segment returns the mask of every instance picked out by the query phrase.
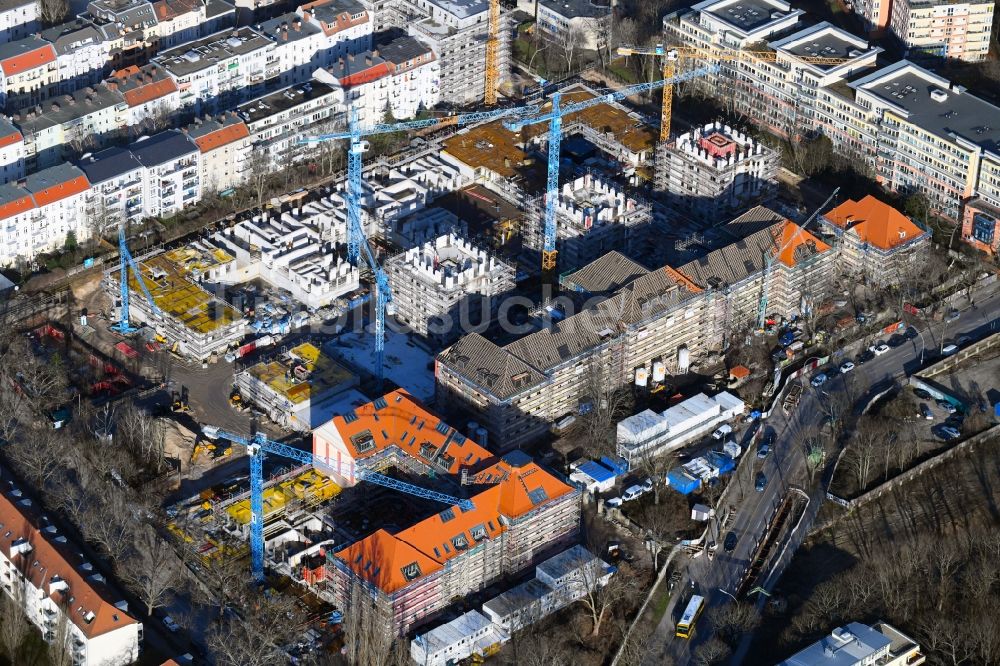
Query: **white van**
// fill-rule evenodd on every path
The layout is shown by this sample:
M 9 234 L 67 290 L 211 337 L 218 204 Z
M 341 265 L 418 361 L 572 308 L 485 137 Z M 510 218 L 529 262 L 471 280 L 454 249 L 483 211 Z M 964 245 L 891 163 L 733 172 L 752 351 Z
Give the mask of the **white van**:
M 711 435 L 713 439 L 718 440 L 723 440 L 725 437 L 733 432 L 732 426 L 728 424 L 723 424 L 717 429 Z
M 636 499 L 646 492 L 645 488 L 640 485 L 633 485 L 626 489 L 621 495 L 621 499 L 626 502 L 631 501 Z
M 954 354 L 959 351 L 959 347 L 954 344 L 949 344 L 942 348 L 941 352 L 943 356 L 949 356 Z

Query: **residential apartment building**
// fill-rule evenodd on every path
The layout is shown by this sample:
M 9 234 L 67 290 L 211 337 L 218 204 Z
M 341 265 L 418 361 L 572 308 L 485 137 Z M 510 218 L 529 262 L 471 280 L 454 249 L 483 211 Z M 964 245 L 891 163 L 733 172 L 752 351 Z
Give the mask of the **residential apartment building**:
M 458 106 L 479 103 L 485 96 L 486 55 L 489 4 L 487 0 L 380 0 L 375 2 L 376 12 L 376 29 L 381 30 L 390 27 L 400 28 L 430 47 L 440 64 L 440 100 Z M 506 9 L 502 8 L 498 50 L 498 68 L 501 80 L 507 78 L 510 68 L 510 40 L 514 25 Z
M 470 498 L 474 508 L 451 507 L 394 533 L 381 529 L 339 551 L 328 550 L 326 566 L 335 604 L 344 609 L 360 602 L 373 603 L 384 621 L 384 630 L 400 636 L 447 607 L 454 599 L 480 590 L 506 575 L 515 575 L 547 553 L 573 543 L 578 533 L 580 514 L 579 491 L 556 479 L 518 450 L 475 472 L 470 483 L 485 487 Z M 421 408 L 404 392 L 398 390 L 335 419 L 314 432 L 314 452 L 319 470 L 326 471 L 323 461 L 347 475 L 332 474 L 341 485 L 351 485 L 355 464 L 378 470 L 400 456 L 411 471 L 436 469 L 456 474 L 489 457 L 488 452 Z
M 853 0 L 849 8 L 861 18 L 866 30 L 874 37 L 882 37 L 889 26 L 891 19 L 891 6 L 894 0 Z
M 3 534 L 0 538 L 0 573 L 3 593 L 13 601 L 16 613 L 18 605 L 48 644 L 60 643 L 69 651 L 74 666 L 117 666 L 138 660 L 143 627 L 128 611 L 127 602 L 110 587 L 104 577 L 80 554 L 80 548 L 47 519 L 39 507 L 8 480 L 0 496 L 0 522 L 3 526 Z
M 438 401 L 472 414 L 502 448 L 523 445 L 543 435 L 552 423 L 568 415 L 587 411 L 600 396 L 596 387 L 618 387 L 635 382 L 642 385 L 653 370 L 669 375 L 682 375 L 708 353 L 725 347 L 732 331 L 755 326 L 767 279 L 767 311 L 786 316 L 802 313 L 824 297 L 836 258 L 829 245 L 768 209 L 759 206 L 721 228 L 692 259 L 650 271 L 614 251 L 561 280 L 568 290 L 606 300 L 588 300 L 586 310 L 556 321 L 502 347 L 473 332 L 438 355 L 435 372 Z
M 79 166 L 85 173 L 91 186 L 86 205 L 91 225 L 98 228 L 103 235 L 116 229 L 120 224 L 127 221 L 134 223 L 141 221 L 145 215 L 143 179 L 145 169 L 128 148 L 113 147 L 94 153 L 80 161 Z
M 834 663 L 838 666 L 919 666 L 926 662 L 926 658 L 920 651 L 920 647 L 909 637 L 885 622 L 879 622 L 870 626 L 853 622 L 841 627 L 837 627 L 827 636 L 778 664 L 777 666 L 823 666 Z
M 200 179 L 200 152 L 194 141 L 180 130 L 168 130 L 148 138 L 142 138 L 129 148 L 143 168 L 143 197 L 144 213 L 146 217 L 169 217 L 198 202 L 202 194 Z
M 936 0 L 891 0 L 891 32 L 905 47 L 907 55 L 927 54 L 943 58 L 974 62 L 984 60 L 989 52 L 995 2 L 991 0 L 978 2 L 940 2 Z
M 100 149 L 123 136 L 125 115 L 125 104 L 123 95 L 118 91 L 104 84 L 78 90 L 71 94 L 55 97 L 39 107 L 34 107 L 21 112 L 13 121 L 24 135 L 26 165 L 28 171 L 46 168 L 74 158 L 86 152 Z
M 279 16 L 256 25 L 256 30 L 271 39 L 275 45 L 268 57 L 267 63 L 269 68 L 277 67 L 277 85 L 285 86 L 308 81 L 316 69 L 327 64 L 326 59 L 327 37 L 317 21 L 305 21 L 295 12 Z
M 276 46 L 271 39 L 246 26 L 230 32 L 222 32 L 159 54 L 153 61 L 168 73 L 179 89 L 181 106 L 201 115 L 209 111 L 227 110 L 262 93 L 265 82 L 280 75 L 279 60 L 271 54 Z
M 384 262 L 392 290 L 396 319 L 405 323 L 415 332 L 438 342 L 452 341 L 473 328 L 488 325 L 499 304 L 499 297 L 514 288 L 515 269 L 454 234 L 446 234 L 420 246 L 409 249 Z
M 332 131 L 339 125 L 343 127 L 343 92 L 325 83 L 316 80 L 286 88 L 258 98 L 237 107 L 236 112 L 248 127 L 252 148 L 252 162 L 257 161 L 274 169 L 300 161 L 318 149 L 299 142 L 302 137 Z
M 40 28 L 39 11 L 39 3 L 35 0 L 7 0 L 0 4 L 0 43 L 17 41 L 37 32 Z
M 413 37 L 403 36 L 373 51 L 347 55 L 317 74 L 317 79 L 344 91 L 344 104 L 357 114 L 357 121 L 362 127 L 385 122 L 387 111 L 396 120 L 412 118 L 420 109 L 429 109 L 437 105 L 440 100 L 441 77 L 439 64 L 432 50 Z
M 360 53 L 371 49 L 374 22 L 365 4 L 352 0 L 317 0 L 298 7 L 296 13 L 302 17 L 303 22 L 320 26 L 326 39 L 325 50 L 320 56 L 323 63 L 331 63 L 350 53 Z
M 78 18 L 46 29 L 39 33 L 42 38 L 51 43 L 56 53 L 56 93 L 61 94 L 70 94 L 84 87 L 98 85 L 103 79 L 110 62 L 111 45 L 104 41 L 101 34 L 93 25 L 81 18 Z
M 106 81 L 107 87 L 122 94 L 127 107 L 123 112 L 122 124 L 136 137 L 168 127 L 172 122 L 172 118 L 181 106 L 180 91 L 177 85 L 164 68 L 154 63 L 140 67 L 132 66 L 115 71 Z
M 681 134 L 672 142 L 663 142 L 657 150 L 655 188 L 664 194 L 667 205 L 674 211 L 689 219 L 705 225 L 713 225 L 728 221 L 738 214 L 768 197 L 774 189 L 780 158 L 777 152 L 741 132 L 716 121 Z
M 607 48 L 606 42 L 608 27 L 612 19 L 612 3 L 589 0 L 537 0 L 536 9 L 536 26 L 542 35 L 558 43 L 568 39 L 574 40 L 577 48 L 593 51 L 600 48 Z
M 57 56 L 53 46 L 36 35 L 18 41 L 0 44 L 0 104 L 10 113 L 38 104 L 57 93 L 58 71 Z
M 107 45 L 112 56 L 111 67 L 116 69 L 134 65 L 144 65 L 158 49 L 156 14 L 152 4 L 147 0 L 94 0 L 87 5 L 87 14 Z
M 849 200 L 819 217 L 825 228 L 836 238 L 835 247 L 839 257 L 839 270 L 865 283 L 880 286 L 897 284 L 918 276 L 930 244 L 931 235 L 893 207 L 869 195 L 859 201 Z
M 12 124 L 7 119 L 0 117 L 0 184 L 16 181 L 24 177 L 26 172 L 25 165 L 25 147 L 23 137 L 19 129 Z
M 973 247 L 986 253 L 995 255 L 1000 253 L 1000 207 L 992 205 L 980 198 L 976 197 L 966 202 L 963 208 L 962 229 L 962 239 Z
M 201 154 L 199 162 L 202 195 L 225 192 L 242 184 L 246 177 L 246 171 L 249 165 L 251 146 L 250 135 L 246 125 L 235 112 L 229 112 L 218 117 L 205 120 L 198 119 L 183 130 L 194 142 Z
M 235 25 L 235 6 L 224 0 L 157 0 L 151 4 L 157 21 L 155 28 L 158 50 L 164 50 L 174 48 L 182 44 L 199 39 L 229 28 Z

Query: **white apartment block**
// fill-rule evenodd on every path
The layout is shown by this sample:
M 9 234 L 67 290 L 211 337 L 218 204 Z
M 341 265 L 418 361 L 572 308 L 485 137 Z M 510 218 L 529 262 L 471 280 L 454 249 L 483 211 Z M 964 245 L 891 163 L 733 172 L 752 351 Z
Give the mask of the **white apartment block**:
M 263 160 L 274 169 L 305 159 L 317 151 L 330 149 L 343 150 L 342 144 L 334 143 L 327 147 L 322 145 L 310 146 L 299 142 L 302 137 L 320 134 L 334 130 L 342 117 L 338 110 L 343 108 L 343 94 L 341 90 L 315 80 L 286 88 L 258 98 L 237 107 L 236 112 L 246 125 L 249 131 L 254 158 Z
M 317 79 L 329 85 L 343 90 L 345 105 L 356 112 L 358 124 L 368 126 L 384 122 L 388 111 L 397 120 L 412 118 L 419 110 L 433 108 L 441 99 L 440 93 L 441 77 L 439 64 L 431 49 L 412 37 L 400 37 L 377 50 L 347 55 L 315 75 Z
M 86 14 L 91 20 L 95 28 L 101 33 L 103 41 L 109 46 L 112 57 L 112 67 L 116 68 L 144 64 L 149 57 L 156 52 L 158 46 L 157 35 L 157 19 L 152 3 L 147 0 L 92 0 L 87 6 Z
M 58 72 L 57 57 L 54 47 L 36 35 L 32 35 L 21 40 L 0 45 L 0 104 L 9 112 L 17 111 L 41 102 L 57 93 Z
M 213 280 L 228 284 L 235 284 L 260 279 L 291 294 L 296 301 L 310 308 L 321 308 L 329 305 L 341 296 L 357 289 L 360 283 L 360 270 L 337 254 L 331 244 L 321 240 L 317 231 L 306 223 L 299 222 L 290 214 L 286 213 L 277 218 L 257 216 L 213 235 L 210 241 L 237 260 L 216 268 L 209 276 Z
M 277 67 L 278 75 L 278 85 L 287 86 L 309 80 L 316 69 L 327 64 L 326 56 L 327 37 L 317 21 L 303 21 L 302 17 L 295 13 L 282 15 L 256 25 L 257 31 L 271 39 L 275 45 L 268 57 L 268 68 Z
M 411 248 L 385 262 L 393 294 L 396 319 L 405 323 L 417 333 L 440 343 L 456 339 L 473 328 L 488 323 L 499 304 L 500 297 L 514 288 L 515 269 L 461 238 L 449 233 L 419 247 Z
M 374 23 L 365 4 L 352 0 L 318 0 L 298 7 L 296 12 L 304 22 L 320 27 L 326 39 L 322 53 L 318 56 L 323 63 L 330 63 L 350 53 L 360 53 L 372 48 L 372 39 Z
M 586 174 L 562 185 L 556 203 L 556 248 L 561 266 L 565 269 L 578 268 L 613 250 L 621 250 L 628 254 L 641 248 L 652 220 L 650 205 L 628 195 L 613 182 L 591 174 Z M 545 194 L 532 201 L 523 227 L 524 243 L 527 248 L 541 253 L 544 245 Z
M 0 184 L 18 180 L 25 176 L 25 147 L 23 137 L 20 131 L 5 118 L 0 117 Z
M 730 126 L 715 122 L 680 134 L 673 143 L 663 142 L 658 149 L 655 180 L 655 189 L 663 193 L 668 206 L 685 217 L 703 224 L 713 225 L 727 222 L 740 213 L 768 197 L 774 189 L 780 158 L 777 152 Z
M 143 177 L 145 173 L 145 169 L 128 148 L 112 147 L 93 154 L 80 161 L 79 166 L 87 176 L 90 186 L 86 206 L 93 225 L 99 226 L 102 233 L 113 232 L 123 222 L 140 222 L 145 216 Z
M 142 138 L 129 147 L 143 168 L 143 204 L 145 217 L 168 217 L 199 201 L 202 195 L 200 179 L 200 151 L 194 142 L 180 130 L 168 130 L 148 138 Z
M 39 3 L 35 0 L 7 0 L 0 4 L 0 43 L 17 41 L 37 32 L 40 27 L 39 12 Z
M 165 69 L 179 89 L 181 106 L 191 108 L 198 116 L 209 110 L 227 110 L 259 94 L 264 88 L 264 82 L 278 76 L 280 72 L 278 62 L 272 55 L 275 45 L 271 39 L 246 26 L 233 31 L 225 31 L 162 53 L 155 58 L 154 62 Z
M 219 193 L 226 192 L 244 183 L 249 165 L 251 146 L 249 131 L 244 123 L 235 112 L 229 112 L 216 118 L 205 120 L 197 119 L 183 131 L 197 144 L 200 154 L 200 176 L 202 196 L 210 192 Z
M 235 24 L 235 9 L 233 5 L 223 0 L 156 0 L 152 5 L 157 22 L 154 29 L 158 48 L 162 50 L 173 48 L 182 44 L 202 38 L 227 28 Z
M 919 666 L 927 661 L 916 641 L 884 621 L 869 625 L 852 622 L 844 626 L 833 629 L 830 634 L 785 660 L 779 662 L 776 666 L 825 666 L 829 664 L 840 666 Z
M 124 99 L 121 93 L 103 84 L 78 90 L 71 94 L 55 97 L 38 106 L 23 111 L 13 120 L 23 134 L 28 171 L 50 167 L 90 151 L 97 150 L 120 138 L 125 122 Z
M 69 232 L 73 231 L 79 243 L 91 237 L 85 205 L 90 185 L 83 171 L 68 164 L 61 164 L 29 175 L 18 183 L 0 186 L 0 265 L 10 266 L 19 260 L 30 260 L 39 254 L 62 248 Z
M 580 49 L 593 51 L 599 48 L 606 48 L 605 39 L 607 25 L 611 21 L 612 3 L 593 2 L 592 0 L 537 0 L 536 24 L 541 34 L 558 43 L 563 40 L 572 38 Z
M 105 68 L 110 62 L 111 45 L 104 41 L 100 32 L 87 21 L 79 18 L 42 30 L 39 34 L 45 40 L 51 43 L 57 55 L 56 90 L 58 94 L 70 94 L 83 87 L 97 85 L 102 81 Z
M 127 602 L 111 589 L 106 580 L 80 553 L 79 548 L 46 519 L 40 508 L 9 482 L 0 495 L 0 574 L 3 592 L 19 606 L 48 643 L 60 642 L 70 653 L 74 666 L 117 666 L 138 660 L 143 627 L 128 611 Z
M 106 81 L 107 88 L 118 91 L 123 95 L 126 106 L 122 114 L 122 124 L 130 130 L 134 137 L 169 126 L 174 115 L 181 106 L 179 87 L 162 67 L 154 63 L 140 67 L 132 66 L 116 71 Z
M 989 51 L 994 10 L 994 1 L 950 3 L 931 0 L 893 0 L 891 4 L 891 31 L 905 46 L 907 55 L 916 54 L 927 54 L 944 58 L 975 62 L 985 59 Z
M 440 63 L 440 100 L 458 106 L 482 102 L 485 94 L 486 43 L 488 31 L 488 0 L 376 0 L 376 29 L 381 30 L 390 27 L 400 28 L 430 47 Z M 507 78 L 510 70 L 510 38 L 514 25 L 506 10 L 502 8 L 498 50 L 498 67 L 501 81 Z

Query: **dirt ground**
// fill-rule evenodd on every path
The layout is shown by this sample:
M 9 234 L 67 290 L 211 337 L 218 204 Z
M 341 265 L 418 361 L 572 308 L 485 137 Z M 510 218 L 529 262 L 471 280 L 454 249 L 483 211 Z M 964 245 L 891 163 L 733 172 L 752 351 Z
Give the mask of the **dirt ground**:
M 189 471 L 191 458 L 196 436 L 196 434 L 184 426 L 171 419 L 162 419 L 165 424 L 165 455 L 169 458 L 175 458 L 180 461 L 181 475 L 185 474 Z

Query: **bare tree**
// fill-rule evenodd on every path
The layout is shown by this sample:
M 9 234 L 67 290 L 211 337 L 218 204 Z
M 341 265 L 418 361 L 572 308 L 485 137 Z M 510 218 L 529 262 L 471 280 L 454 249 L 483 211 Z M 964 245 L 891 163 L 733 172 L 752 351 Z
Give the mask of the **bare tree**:
M 709 666 L 720 663 L 727 659 L 731 653 L 730 648 L 718 638 L 713 636 L 696 648 L 694 652 L 694 658 L 693 663 L 699 666 Z
M 38 0 L 38 14 L 44 24 L 48 26 L 56 25 L 63 22 L 67 17 L 70 10 L 70 6 L 68 0 Z
M 742 636 L 755 630 L 760 625 L 760 615 L 755 606 L 747 602 L 742 601 L 738 602 L 731 602 L 711 610 L 709 616 L 712 626 L 721 637 L 730 642 L 738 641 Z
M 611 369 L 600 358 L 592 357 L 587 363 L 581 380 L 583 388 L 581 392 L 585 397 L 584 402 L 590 406 L 578 420 L 573 429 L 573 434 L 587 453 L 592 456 L 613 455 L 616 451 L 618 421 L 630 415 L 634 402 L 631 393 L 627 387 L 618 387 L 612 375 Z
M 638 593 L 638 586 L 635 577 L 629 576 L 623 571 L 613 576 L 605 583 L 603 580 L 606 575 L 604 562 L 598 559 L 587 562 L 580 562 L 572 579 L 567 585 L 567 591 L 575 594 L 584 593 L 580 601 L 586 609 L 590 622 L 592 638 L 599 636 L 602 625 L 613 609 Z
M 395 635 L 391 622 L 391 611 L 386 606 L 386 601 L 378 598 L 373 598 L 359 581 L 353 581 L 344 615 L 344 625 L 347 633 L 346 656 L 348 663 L 359 666 L 386 666 L 392 662 Z
M 554 38 L 554 43 L 560 56 L 565 63 L 565 71 L 567 74 L 572 72 L 575 65 L 586 40 L 586 36 L 583 30 L 578 26 L 570 26 L 569 28 L 558 33 Z
M 155 473 L 162 471 L 166 463 L 165 458 L 165 429 L 162 420 L 153 417 L 149 412 L 130 401 L 118 410 L 117 433 L 119 442 L 136 457 L 137 461 Z
M 124 579 L 145 605 L 147 615 L 152 615 L 155 609 L 166 604 L 176 590 L 180 581 L 180 569 L 178 560 L 172 549 L 161 540 L 152 526 L 146 525 L 141 527 L 135 538 L 133 555 L 121 562 Z
M 0 601 L 0 613 L 2 613 L 2 621 L 0 621 L 0 642 L 12 663 L 16 663 L 18 650 L 29 633 L 29 622 L 24 610 L 25 606 L 25 592 L 23 584 L 15 579 L 11 587 L 11 596 L 3 595 Z

